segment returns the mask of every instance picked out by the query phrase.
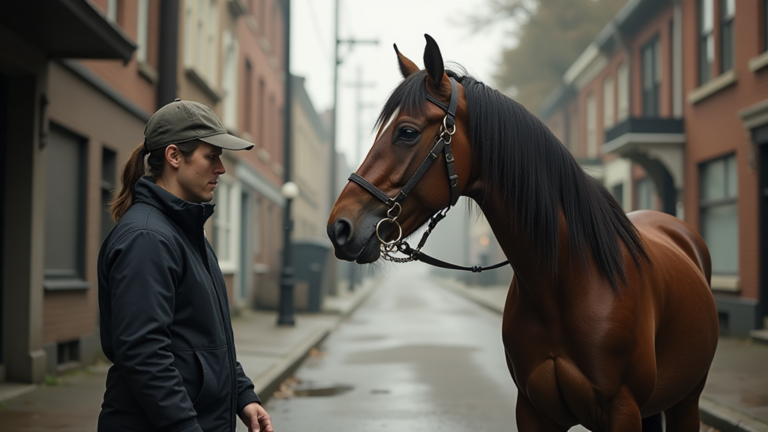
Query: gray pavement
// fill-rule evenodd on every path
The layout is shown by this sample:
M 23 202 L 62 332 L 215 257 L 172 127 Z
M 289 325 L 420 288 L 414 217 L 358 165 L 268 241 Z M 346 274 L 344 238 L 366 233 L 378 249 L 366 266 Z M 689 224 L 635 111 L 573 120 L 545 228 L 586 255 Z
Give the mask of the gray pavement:
M 276 313 L 265 311 L 248 311 L 233 319 L 238 358 L 262 398 L 266 400 L 279 385 L 325 337 L 379 285 L 380 279 L 368 279 L 365 284 L 353 293 L 341 289 L 339 296 L 326 298 L 323 307 L 324 313 L 314 314 L 297 314 L 295 327 L 276 327 Z M 102 363 L 55 378 L 48 379 L 46 384 L 34 385 L 0 383 L 0 431 L 5 432 L 90 432 L 96 430 L 96 421 L 100 409 L 108 364 Z
M 756 343 L 749 339 L 720 337 L 717 350 L 700 403 L 701 418 L 706 423 L 724 432 L 768 432 L 768 346 Z M 440 279 L 438 283 L 445 288 L 500 314 L 502 313 L 509 286 L 492 286 L 486 287 L 468 286 L 450 279 Z
M 285 399 L 273 398 L 266 405 L 279 432 L 345 432 L 470 430 L 475 431 L 516 431 L 514 410 L 516 390 L 507 370 L 501 340 L 501 317 L 461 297 L 447 293 L 416 264 L 409 264 L 390 271 L 378 290 L 369 298 L 322 343 L 320 355 L 310 357 L 295 374 L 300 383 L 283 390 Z M 320 393 L 319 397 L 289 397 L 313 393 Z M 330 396 L 343 387 L 349 391 Z

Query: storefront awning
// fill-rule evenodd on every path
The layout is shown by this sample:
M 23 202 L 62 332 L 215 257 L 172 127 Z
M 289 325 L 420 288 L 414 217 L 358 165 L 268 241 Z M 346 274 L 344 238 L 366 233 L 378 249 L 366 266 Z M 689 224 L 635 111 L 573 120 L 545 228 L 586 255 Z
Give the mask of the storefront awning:
M 130 60 L 137 45 L 116 26 L 109 22 L 89 0 L 15 0 L 0 2 L 0 24 L 45 51 L 49 58 L 114 59 L 121 59 L 126 62 Z

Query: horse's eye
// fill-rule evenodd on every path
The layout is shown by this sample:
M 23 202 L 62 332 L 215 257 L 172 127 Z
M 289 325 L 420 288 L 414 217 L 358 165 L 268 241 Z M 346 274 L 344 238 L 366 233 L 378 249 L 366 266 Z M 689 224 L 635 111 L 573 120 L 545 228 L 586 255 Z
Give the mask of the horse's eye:
M 420 133 L 412 127 L 404 127 L 398 130 L 397 141 L 402 141 L 407 143 L 411 143 L 416 140 L 420 137 Z

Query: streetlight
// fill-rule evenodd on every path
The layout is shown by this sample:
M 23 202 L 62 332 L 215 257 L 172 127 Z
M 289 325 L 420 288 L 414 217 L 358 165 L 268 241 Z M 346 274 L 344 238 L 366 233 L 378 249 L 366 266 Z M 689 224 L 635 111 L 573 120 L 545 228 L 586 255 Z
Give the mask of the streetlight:
M 293 278 L 294 272 L 291 261 L 291 233 L 293 226 L 293 221 L 290 215 L 292 201 L 298 197 L 300 193 L 298 186 L 293 181 L 286 181 L 281 188 L 281 195 L 285 198 L 284 211 L 284 227 L 282 268 L 280 286 L 280 295 L 278 325 L 287 326 L 291 326 L 295 325 L 294 314 L 294 282 Z

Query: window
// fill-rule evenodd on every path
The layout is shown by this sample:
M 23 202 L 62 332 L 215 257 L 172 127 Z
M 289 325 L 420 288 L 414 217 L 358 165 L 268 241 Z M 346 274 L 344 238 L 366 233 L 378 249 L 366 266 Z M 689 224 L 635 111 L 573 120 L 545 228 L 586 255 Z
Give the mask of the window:
M 641 48 L 642 72 L 642 95 L 643 117 L 657 117 L 660 115 L 659 102 L 659 91 L 661 80 L 661 67 L 660 44 L 658 36 L 653 38 Z
M 738 261 L 739 257 L 738 242 L 738 215 L 737 200 L 738 190 L 736 170 L 737 166 L 735 155 L 730 156 L 705 163 L 700 166 L 701 192 L 700 190 L 701 233 L 709 248 L 712 260 L 712 274 L 733 275 L 738 274 Z
M 244 129 L 250 133 L 253 134 L 252 125 L 252 103 L 253 105 L 252 96 L 253 88 L 252 90 L 253 77 L 252 68 L 250 60 L 246 58 L 245 62 L 244 91 L 245 102 L 244 111 Z
M 69 363 L 75 363 L 80 361 L 80 340 L 75 340 L 73 341 L 63 342 L 57 343 L 57 365 L 65 365 Z
M 637 199 L 637 209 L 640 210 L 646 209 L 647 210 L 655 210 L 655 204 L 656 198 L 655 189 L 650 178 L 647 177 L 636 181 Z
M 617 118 L 619 122 L 625 120 L 629 115 L 629 71 L 626 63 L 622 63 L 618 68 L 617 75 L 618 84 L 617 101 L 618 103 Z
M 45 278 L 44 285 L 45 289 L 82 289 L 90 287 L 84 280 L 85 195 L 86 151 L 85 139 L 55 125 L 51 125 L 47 151 L 45 231 L 44 274 Z
M 222 181 L 217 186 L 215 194 L 216 205 L 214 215 L 214 241 L 216 253 L 219 261 L 231 262 L 231 247 L 230 243 L 233 229 L 230 211 L 230 201 L 231 185 Z
M 239 220 L 241 191 L 239 186 L 235 184 L 220 180 L 215 192 L 214 233 L 214 248 L 221 267 L 223 272 L 231 272 L 236 270 L 236 266 L 238 255 L 239 245 L 237 229 Z
M 734 34 L 735 0 L 720 0 L 721 12 L 721 41 L 720 52 L 721 72 L 725 72 L 731 70 L 734 64 Z
M 148 32 L 149 12 L 149 0 L 138 0 L 137 32 L 137 61 L 140 63 L 147 63 Z
M 103 147 L 102 154 L 102 168 L 101 191 L 101 204 L 102 208 L 101 221 L 101 240 L 103 241 L 109 233 L 116 223 L 111 218 L 110 206 L 113 196 L 113 192 L 116 188 L 117 168 L 117 161 L 116 152 Z
M 193 70 L 211 89 L 215 88 L 218 81 L 218 66 L 220 62 L 218 45 L 219 41 L 218 36 L 219 29 L 218 4 L 216 0 L 199 0 L 195 2 L 190 0 L 185 2 L 185 23 L 184 56 L 184 67 L 189 70 Z
M 253 211 L 255 220 L 254 219 L 253 232 L 253 251 L 254 255 L 260 255 L 262 250 L 262 231 L 264 228 L 263 223 L 264 217 L 261 198 L 256 198 Z
M 119 0 L 108 0 L 107 5 L 107 11 L 106 16 L 108 20 L 114 23 L 118 23 L 119 15 L 118 13 L 119 9 Z
M 713 73 L 712 69 L 715 55 L 714 37 L 713 33 L 714 25 L 714 11 L 713 0 L 699 0 L 699 13 L 698 17 L 699 39 L 699 84 L 703 84 L 709 81 L 712 77 Z
M 615 185 L 611 188 L 611 192 L 613 196 L 619 205 L 623 208 L 624 202 L 624 183 L 620 183 Z
M 589 94 L 586 99 L 586 119 L 587 141 L 587 157 L 594 158 L 598 156 L 597 147 L 597 108 L 594 94 Z
M 260 78 L 259 83 L 259 92 L 258 96 L 259 100 L 258 111 L 258 123 L 259 143 L 259 147 L 263 148 L 266 140 L 266 125 L 265 118 L 266 114 L 265 95 L 265 87 L 264 80 Z
M 764 48 L 763 46 L 764 51 L 768 51 L 768 0 L 763 0 L 763 30 Z
M 603 97 L 604 129 L 608 129 L 614 125 L 614 82 L 613 77 L 609 76 L 610 77 L 606 77 L 603 83 Z
M 229 30 L 224 32 L 224 70 L 222 87 L 223 93 L 223 123 L 226 128 L 230 130 L 237 130 L 237 99 L 238 77 L 237 73 L 238 67 L 238 46 L 237 41 Z M 250 88 L 250 84 L 246 83 L 245 87 L 247 92 Z M 246 100 L 250 102 L 250 96 L 246 96 Z M 250 79 L 249 73 L 245 78 Z

